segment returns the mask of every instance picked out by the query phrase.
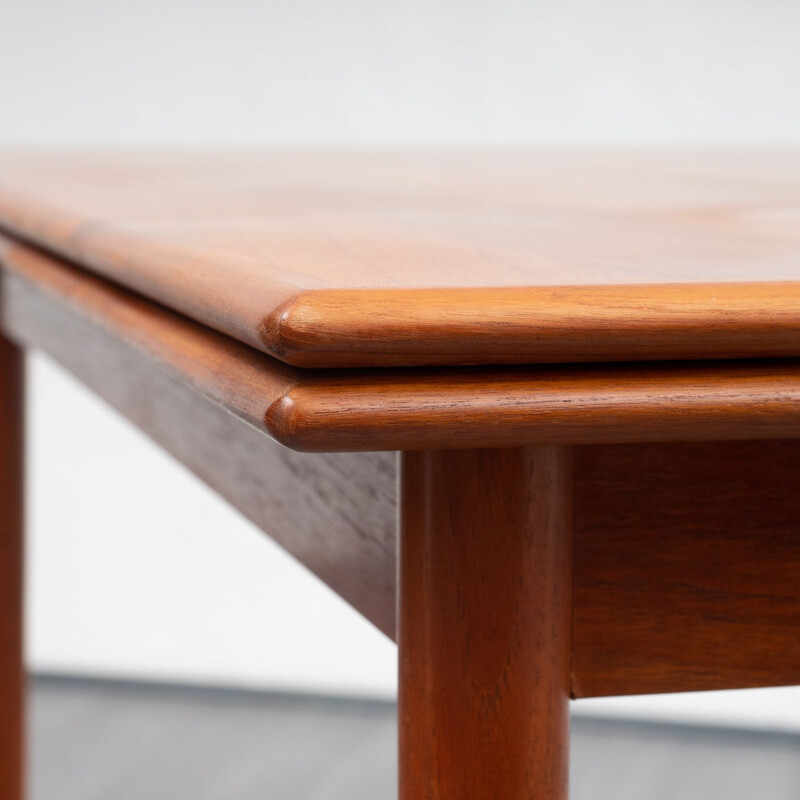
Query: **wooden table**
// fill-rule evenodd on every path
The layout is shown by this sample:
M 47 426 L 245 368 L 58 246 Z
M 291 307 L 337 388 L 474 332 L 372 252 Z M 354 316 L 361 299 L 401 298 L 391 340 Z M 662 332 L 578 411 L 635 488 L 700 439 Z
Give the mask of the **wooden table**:
M 21 644 L 23 347 L 42 348 L 105 398 L 261 527 L 400 645 L 400 800 L 567 798 L 568 698 L 800 684 L 800 151 L 660 153 L 505 152 L 320 154 L 286 153 L 7 153 L 0 157 L 0 324 L 6 338 L 0 340 L 0 796 L 14 800 L 22 795 L 23 690 Z

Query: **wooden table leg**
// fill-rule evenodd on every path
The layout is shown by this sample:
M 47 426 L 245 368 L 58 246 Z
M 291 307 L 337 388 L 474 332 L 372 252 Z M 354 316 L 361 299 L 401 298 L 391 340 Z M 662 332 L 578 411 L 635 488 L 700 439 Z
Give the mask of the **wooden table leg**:
M 0 335 L 0 796 L 5 800 L 21 800 L 23 793 L 24 759 L 23 754 L 24 682 L 22 643 L 23 480 L 23 356 L 21 350 Z
M 540 447 L 514 449 L 404 452 L 401 471 L 399 630 L 400 800 L 563 800 L 567 797 L 571 590 L 571 453 L 566 447 Z

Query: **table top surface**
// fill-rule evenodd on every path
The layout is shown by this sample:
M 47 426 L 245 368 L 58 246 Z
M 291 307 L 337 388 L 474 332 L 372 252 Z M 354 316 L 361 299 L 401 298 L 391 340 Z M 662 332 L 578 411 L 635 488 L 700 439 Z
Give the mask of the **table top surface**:
M 7 152 L 0 157 L 0 226 L 13 235 L 39 245 L 288 363 L 313 367 L 521 363 L 800 355 L 800 150 L 684 152 L 477 151 L 372 153 L 234 152 Z

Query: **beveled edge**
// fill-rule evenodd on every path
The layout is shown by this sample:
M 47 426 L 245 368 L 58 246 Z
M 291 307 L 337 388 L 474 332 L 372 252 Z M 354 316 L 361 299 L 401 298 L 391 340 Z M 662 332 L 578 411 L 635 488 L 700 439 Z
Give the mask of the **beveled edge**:
M 776 282 L 528 287 L 391 289 L 317 289 L 300 291 L 261 320 L 258 333 L 263 349 L 288 364 L 308 368 L 346 367 L 490 365 L 800 357 L 800 281 Z
M 689 363 L 358 370 L 304 370 L 293 368 L 142 297 L 30 247 L 5 239 L 0 244 L 3 281 L 1 322 L 8 335 L 35 347 L 48 323 L 48 303 L 111 334 L 122 347 L 133 348 L 209 398 L 293 450 L 323 452 L 514 446 L 526 444 L 567 444 L 800 437 L 800 360 Z M 36 313 L 28 313 L 25 298 L 37 299 Z
M 26 241 L 125 286 L 290 365 L 310 369 L 570 363 L 800 357 L 800 281 L 492 287 L 482 288 L 302 288 L 287 275 L 264 282 L 257 293 L 221 282 L 214 290 L 235 300 L 226 307 L 210 300 L 203 286 L 175 278 L 173 272 L 191 257 L 103 222 L 82 220 L 66 210 L 5 187 L 0 192 L 0 224 L 10 238 Z

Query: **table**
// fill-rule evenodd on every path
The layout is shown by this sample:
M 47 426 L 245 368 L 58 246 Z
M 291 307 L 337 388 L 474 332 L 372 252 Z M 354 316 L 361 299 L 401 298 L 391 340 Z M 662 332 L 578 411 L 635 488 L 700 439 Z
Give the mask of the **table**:
M 567 798 L 568 701 L 577 697 L 800 684 L 800 491 L 800 150 L 660 152 L 508 151 L 317 153 L 287 152 L 6 152 L 0 158 L 0 580 L 0 796 L 14 800 L 23 794 L 22 559 L 23 349 L 42 348 L 117 408 L 287 549 L 399 645 L 400 800 Z

